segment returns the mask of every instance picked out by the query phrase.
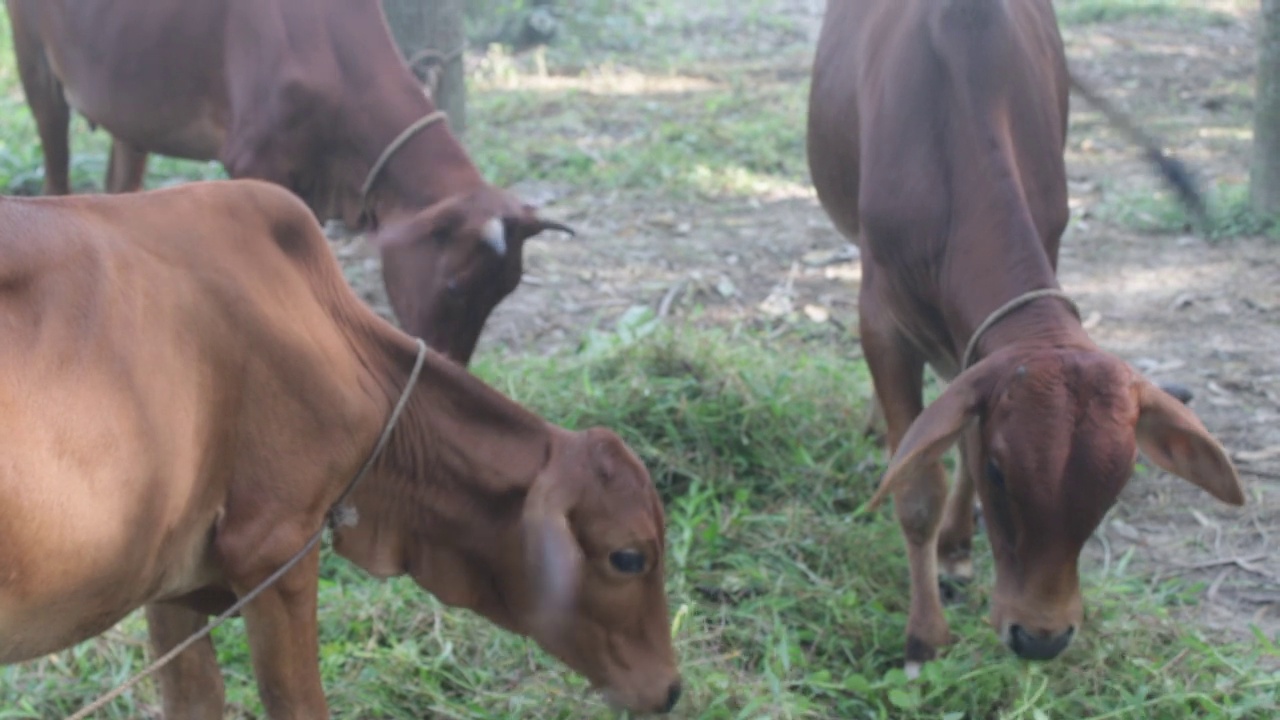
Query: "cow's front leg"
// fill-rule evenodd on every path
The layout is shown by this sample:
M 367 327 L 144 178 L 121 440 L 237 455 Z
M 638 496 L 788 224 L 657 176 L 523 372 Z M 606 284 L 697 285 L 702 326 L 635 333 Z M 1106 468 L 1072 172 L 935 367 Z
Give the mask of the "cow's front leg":
M 937 545 L 937 554 L 940 567 L 939 583 L 944 594 L 950 594 L 949 600 L 958 600 L 960 594 L 973 578 L 972 539 L 974 532 L 974 483 L 962 453 L 956 469 L 954 483 L 944 508 Z
M 329 717 L 319 671 L 318 634 L 316 615 L 319 551 L 317 545 L 288 572 L 242 609 L 254 670 L 260 694 L 268 716 L 273 720 L 315 720 Z M 231 579 L 232 588 L 242 597 L 286 560 L 273 552 L 263 552 L 260 557 L 275 557 L 280 559 L 269 566 L 260 562 L 254 572 L 237 572 Z M 295 549 L 302 546 L 303 542 L 289 543 Z
M 936 545 L 940 521 L 947 490 L 941 463 L 932 463 L 914 476 L 904 478 L 894 489 L 895 510 L 907 548 L 911 593 L 906 646 L 906 668 L 909 675 L 918 674 L 921 664 L 935 657 L 937 648 L 950 642 L 950 632 L 943 612 L 938 585 Z M 907 339 L 889 325 L 888 313 L 878 313 L 864 286 L 861 308 L 862 343 L 885 418 L 890 456 L 896 451 L 911 424 L 923 409 L 923 359 Z
M 167 665 L 158 671 L 162 699 L 163 717 L 169 720 L 222 720 L 225 699 L 224 685 L 211 638 L 207 635 L 179 654 Z M 201 629 L 208 620 L 207 614 L 174 603 L 154 603 L 145 607 L 153 653 L 157 657 L 161 656 Z

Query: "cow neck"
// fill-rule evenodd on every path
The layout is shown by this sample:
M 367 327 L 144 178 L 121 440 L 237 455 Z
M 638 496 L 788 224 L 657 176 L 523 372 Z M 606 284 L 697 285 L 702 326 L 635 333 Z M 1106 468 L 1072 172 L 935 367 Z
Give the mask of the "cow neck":
M 1025 294 L 1040 290 L 1060 288 L 1050 262 L 1038 237 L 1032 232 L 1011 232 L 996 237 L 1004 238 L 983 246 L 984 252 L 958 252 L 947 274 L 951 282 L 944 282 L 943 303 L 958 371 L 964 349 L 986 320 L 1008 303 Z M 1059 297 L 1046 296 L 1036 298 L 1017 307 L 988 326 L 977 340 L 970 365 L 1004 348 L 1092 346 L 1071 303 Z
M 955 155 L 950 182 L 950 206 L 957 213 L 951 218 L 940 280 L 941 304 L 956 365 L 952 370 L 958 371 L 964 349 L 976 332 L 992 314 L 1021 295 L 1039 290 L 1059 289 L 1056 273 L 1057 234 L 1063 229 L 1044 217 L 1053 215 L 1053 204 L 1046 200 L 1037 223 L 1023 179 L 1026 169 L 1016 160 L 1015 141 L 1006 113 L 1000 112 L 988 117 L 972 109 L 969 94 L 977 94 L 980 82 L 960 95 L 956 105 L 965 109 L 951 125 L 948 150 Z M 973 362 L 1007 346 L 1066 346 L 1089 342 L 1071 306 L 1059 298 L 1043 297 L 1023 305 L 986 329 L 976 344 Z
M 356 509 L 355 526 L 340 529 L 335 545 L 338 552 L 378 577 L 407 573 L 447 603 L 477 608 L 499 623 L 512 623 L 501 607 L 481 607 L 495 601 L 496 578 L 512 571 L 513 544 L 518 542 L 519 522 L 528 490 L 549 459 L 553 428 L 541 418 L 481 382 L 465 369 L 429 350 L 421 374 L 389 443 L 370 476 L 353 493 L 349 504 Z M 399 332 L 382 340 L 386 347 L 375 372 L 387 413 L 407 381 L 417 347 Z
M 371 189 L 369 203 L 374 215 L 373 221 L 380 224 L 420 211 L 453 195 L 469 192 L 485 185 L 484 180 L 446 120 L 431 123 L 409 137 L 390 155 Z M 410 97 L 394 105 L 395 111 L 389 113 L 372 135 L 375 143 L 363 149 L 362 158 L 365 174 L 369 171 L 382 153 L 406 128 L 436 111 L 435 105 L 416 89 Z M 354 190 L 359 196 L 360 177 Z

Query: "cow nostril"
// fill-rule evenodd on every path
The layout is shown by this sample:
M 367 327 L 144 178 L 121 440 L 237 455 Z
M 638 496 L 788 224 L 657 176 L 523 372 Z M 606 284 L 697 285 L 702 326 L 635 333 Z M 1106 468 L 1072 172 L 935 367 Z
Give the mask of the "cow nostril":
M 670 685 L 668 691 L 666 701 L 661 710 L 662 714 L 671 712 L 678 702 L 682 693 L 682 687 L 681 683 L 678 679 Z

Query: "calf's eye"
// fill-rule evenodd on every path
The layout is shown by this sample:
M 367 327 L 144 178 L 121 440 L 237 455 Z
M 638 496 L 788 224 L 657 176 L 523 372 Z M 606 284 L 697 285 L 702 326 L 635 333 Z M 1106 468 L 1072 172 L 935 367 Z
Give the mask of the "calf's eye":
M 613 551 L 609 556 L 610 563 L 614 569 L 621 573 L 630 574 L 637 574 L 643 572 L 645 565 L 645 556 L 641 552 L 634 550 L 628 549 Z

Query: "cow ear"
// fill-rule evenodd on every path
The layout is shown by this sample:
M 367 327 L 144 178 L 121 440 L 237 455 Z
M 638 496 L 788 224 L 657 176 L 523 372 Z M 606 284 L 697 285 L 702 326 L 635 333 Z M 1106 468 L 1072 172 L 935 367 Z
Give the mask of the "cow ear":
M 997 371 L 1004 363 L 1000 356 L 991 356 L 956 377 L 938 398 L 921 413 L 910 426 L 899 444 L 876 492 L 867 506 L 873 511 L 894 488 L 904 480 L 918 474 L 922 469 L 935 462 L 956 442 L 961 432 L 976 415 L 990 391 L 991 383 Z
M 1208 432 L 1196 416 L 1175 398 L 1145 379 L 1137 376 L 1134 383 L 1139 410 L 1135 431 L 1138 446 L 1148 458 L 1158 466 L 1193 483 L 1224 503 L 1239 506 L 1244 504 L 1245 496 L 1239 476 L 1223 448 Z
M 539 613 L 554 616 L 572 606 L 582 572 L 583 553 L 570 524 L 569 514 L 579 497 L 579 488 L 556 470 L 555 454 L 553 452 L 546 466 L 535 479 L 527 495 L 522 516 L 522 532 L 526 565 L 536 599 L 534 605 Z
M 379 230 L 371 239 L 374 245 L 380 248 L 399 246 L 408 246 L 448 236 L 462 226 L 466 220 L 466 209 L 461 196 L 451 196 L 419 211 L 406 219 L 389 223 Z

